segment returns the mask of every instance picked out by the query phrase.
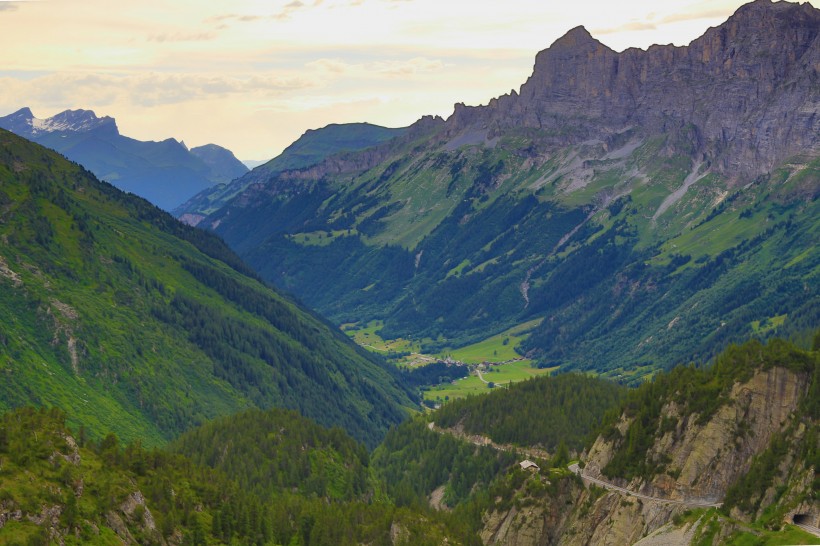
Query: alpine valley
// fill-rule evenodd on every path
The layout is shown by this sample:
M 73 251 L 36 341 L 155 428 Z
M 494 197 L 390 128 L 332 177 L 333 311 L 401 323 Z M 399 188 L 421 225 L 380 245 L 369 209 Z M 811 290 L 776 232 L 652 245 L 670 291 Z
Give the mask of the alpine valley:
M 37 121 L 26 108 L 14 115 L 19 132 L 0 131 L 0 544 L 347 546 L 757 545 L 812 544 L 820 540 L 820 260 L 820 12 L 809 4 L 756 0 L 687 46 L 611 51 L 579 26 L 537 55 L 533 74 L 521 88 L 478 108 L 458 105 L 450 118 L 424 117 L 409 127 L 395 130 L 368 124 L 331 125 L 305 134 L 278 157 L 231 181 L 229 151 L 208 146 L 195 156 L 222 180 L 169 212 L 118 188 L 33 139 L 88 143 L 102 163 L 120 157 L 100 150 L 95 130 L 118 132 L 112 120 L 79 110 Z M 405 369 L 362 340 L 376 338 L 442 358 Z M 420 403 L 425 389 L 458 383 L 473 371 L 485 394 Z M 470 366 L 443 355 L 470 352 L 476 360 L 506 359 L 535 378 L 496 384 L 496 362 Z
M 818 323 L 820 147 L 820 11 L 810 5 L 762 0 L 741 7 L 730 19 L 684 47 L 659 46 L 616 53 L 593 38 L 583 27 L 575 28 L 537 56 L 532 76 L 516 91 L 476 108 L 458 105 L 447 121 L 426 116 L 392 140 L 360 152 L 337 154 L 309 167 L 276 172 L 257 169 L 232 184 L 245 188 L 216 211 L 184 210 L 187 214 L 208 213 L 197 225 L 215 231 L 265 279 L 291 292 L 338 324 L 382 322 L 381 337 L 418 339 L 426 351 L 435 352 L 481 340 L 520 324 L 537 322 L 520 351 L 544 366 L 592 371 L 636 381 L 659 368 L 712 356 L 730 341 L 810 329 Z

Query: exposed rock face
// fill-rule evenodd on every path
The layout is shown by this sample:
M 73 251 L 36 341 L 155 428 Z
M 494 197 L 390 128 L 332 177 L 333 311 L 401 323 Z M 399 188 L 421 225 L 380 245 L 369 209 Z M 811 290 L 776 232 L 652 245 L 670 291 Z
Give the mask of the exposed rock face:
M 768 370 L 758 371 L 748 382 L 735 384 L 730 395 L 731 402 L 722 406 L 706 423 L 698 424 L 698 414 L 681 416 L 673 403 L 666 405 L 662 413 L 677 420 L 676 429 L 659 437 L 646 457 L 655 461 L 663 454 L 671 459 L 666 473 L 660 474 L 647 483 L 636 478 L 626 487 L 647 495 L 677 500 L 720 502 L 728 487 L 749 470 L 753 457 L 767 448 L 774 433 L 783 431 L 800 401 L 805 395 L 808 384 L 808 379 L 784 368 L 775 367 Z M 606 479 L 600 472 L 612 457 L 612 443 L 600 437 L 589 451 L 585 475 Z
M 665 501 L 722 501 L 729 487 L 748 472 L 755 457 L 766 451 L 774 435 L 790 431 L 795 445 L 802 445 L 807 430 L 803 424 L 796 425 L 792 417 L 800 412 L 801 401 L 805 399 L 810 380 L 806 373 L 796 373 L 780 366 L 765 370 L 760 369 L 749 379 L 732 387 L 728 403 L 721 406 L 705 423 L 698 423 L 698 414 L 684 415 L 673 402 L 663 405 L 662 415 L 677 420 L 676 429 L 657 437 L 646 458 L 657 459 L 662 453 L 670 458 L 666 471 L 645 482 L 637 478 L 630 483 L 601 475 L 601 470 L 614 454 L 614 443 L 600 436 L 585 459 L 584 474 L 618 484 L 638 493 L 656 498 L 639 498 L 615 491 L 604 491 L 597 487 L 570 488 L 544 502 L 490 512 L 486 515 L 482 538 L 485 544 L 543 545 L 552 544 L 575 545 L 668 544 L 689 544 L 703 522 L 688 523 L 680 527 L 670 524 L 675 516 L 693 507 Z M 743 514 L 735 508 L 730 514 L 734 521 L 751 521 L 773 506 L 784 507 L 784 522 L 791 523 L 796 513 L 804 522 L 815 522 L 820 511 L 815 500 L 800 501 L 813 482 L 814 470 L 797 463 L 797 452 L 791 451 L 781 461 L 778 475 L 768 490 L 757 492 L 762 499 L 758 514 Z M 628 430 L 630 419 L 622 419 L 617 427 L 622 435 Z
M 503 96 L 484 107 L 470 108 L 459 104 L 447 124 L 450 135 L 480 126 L 489 129 L 489 137 L 518 128 L 539 129 L 549 145 L 570 145 L 594 138 L 601 140 L 635 126 L 647 134 L 684 131 L 695 153 L 704 155 L 717 169 L 730 176 L 760 174 L 797 153 L 820 152 L 820 38 L 820 11 L 810 5 L 759 0 L 740 8 L 729 20 L 684 47 L 652 45 L 647 51 L 632 48 L 618 54 L 593 38 L 583 27 L 573 29 L 536 57 L 533 74 L 518 92 Z
M 524 491 L 520 492 L 520 503 L 515 503 L 510 507 L 492 511 L 485 515 L 483 529 L 480 534 L 483 543 L 489 545 L 522 546 L 532 546 L 563 543 L 562 534 L 565 530 L 565 524 L 570 517 L 573 503 L 578 506 L 579 498 L 583 499 L 586 494 L 578 483 L 568 480 L 561 480 L 556 484 L 557 490 L 545 497 L 529 497 Z M 532 480 L 542 479 L 535 475 Z

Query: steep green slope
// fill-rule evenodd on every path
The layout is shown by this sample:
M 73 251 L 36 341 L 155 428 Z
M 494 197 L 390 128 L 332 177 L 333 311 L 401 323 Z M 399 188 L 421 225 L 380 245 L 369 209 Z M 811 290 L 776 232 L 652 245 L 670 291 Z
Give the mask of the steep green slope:
M 248 276 L 245 266 L 216 238 L 183 225 L 143 200 L 119 192 L 63 158 L 4 131 L 0 135 L 0 312 L 3 321 L 0 342 L 0 407 L 7 408 L 33 403 L 59 406 L 95 435 L 110 430 L 127 439 L 138 438 L 155 445 L 206 419 L 245 408 L 278 406 L 296 409 L 322 423 L 342 426 L 358 439 L 374 446 L 388 426 L 402 420 L 411 401 L 392 374 L 320 319 Z
M 275 173 L 288 170 L 305 168 L 316 164 L 328 157 L 337 154 L 362 150 L 392 139 L 402 134 L 406 130 L 401 128 L 388 128 L 366 123 L 350 123 L 348 124 L 331 124 L 321 129 L 309 130 L 277 156 L 239 179 L 230 183 L 224 183 L 204 190 L 173 211 L 175 215 L 194 225 L 206 215 L 216 211 L 251 184 L 261 181 Z
M 363 544 L 387 544 L 398 545 L 481 544 L 477 537 L 437 515 L 394 506 L 386 502 L 332 502 L 325 498 L 282 490 L 258 496 L 222 472 L 196 464 L 183 456 L 158 450 L 148 451 L 137 445 L 121 446 L 113 434 L 96 443 L 77 440 L 65 426 L 65 415 L 57 410 L 23 408 L 0 416 L 0 522 L 0 543 L 10 545 L 43 544 L 187 544 L 195 546 L 209 544 L 336 546 Z M 330 447 L 304 446 L 303 460 L 318 456 L 344 457 Z M 267 470 L 264 460 L 235 461 L 260 474 Z M 293 414 L 287 418 L 290 424 L 316 426 Z M 278 458 L 285 453 L 270 453 L 267 460 L 280 469 Z M 265 434 L 282 434 L 280 430 L 266 428 L 266 423 L 259 425 Z M 241 433 L 233 436 L 243 442 L 252 441 Z
M 411 156 L 411 141 L 370 170 L 303 180 L 294 175 L 274 177 L 267 188 L 252 189 L 216 215 L 212 225 L 265 278 L 293 292 L 340 324 L 383 319 L 382 337 L 422 339 L 429 351 L 478 340 L 534 318 L 546 318 L 526 342 L 523 350 L 543 363 L 637 378 L 659 367 L 667 368 L 688 358 L 709 358 L 730 340 L 804 330 L 816 324 L 820 265 L 817 161 L 794 164 L 741 190 L 716 175 L 695 185 L 672 207 L 653 220 L 664 198 L 689 175 L 683 150 L 668 158 L 655 155 L 661 147 L 675 148 L 671 137 L 643 144 L 610 168 L 603 164 L 583 189 L 571 190 L 558 161 L 533 168 L 524 154 L 525 140 L 501 139 L 492 150 L 469 147 L 446 153 L 435 140 Z M 585 151 L 588 162 L 608 154 L 599 148 Z M 651 178 L 620 178 L 623 172 L 651 173 Z M 576 163 L 581 149 L 563 151 Z

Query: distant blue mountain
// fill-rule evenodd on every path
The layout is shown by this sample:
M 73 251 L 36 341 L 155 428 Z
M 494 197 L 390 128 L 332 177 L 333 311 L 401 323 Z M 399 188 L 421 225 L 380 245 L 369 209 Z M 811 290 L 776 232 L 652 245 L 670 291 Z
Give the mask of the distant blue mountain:
M 171 210 L 203 190 L 216 184 L 226 183 L 246 173 L 248 169 L 227 149 L 211 144 L 189 150 L 183 143 L 171 138 L 160 142 L 136 140 L 119 134 L 115 119 L 107 116 L 99 117 L 91 110 L 68 110 L 46 119 L 37 119 L 29 108 L 23 108 L 12 114 L 0 118 L 0 126 L 21 136 L 62 153 L 69 159 L 82 165 L 97 176 L 121 189 L 143 197 L 165 210 Z

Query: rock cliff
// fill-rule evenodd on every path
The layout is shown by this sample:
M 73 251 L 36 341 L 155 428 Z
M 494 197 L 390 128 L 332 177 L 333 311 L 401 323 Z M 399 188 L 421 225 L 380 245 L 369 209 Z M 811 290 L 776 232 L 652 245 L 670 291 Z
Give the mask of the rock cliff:
M 450 136 L 483 128 L 490 138 L 520 129 L 538 129 L 542 145 L 549 147 L 577 144 L 590 139 L 605 140 L 633 127 L 646 134 L 685 131 L 694 153 L 706 159 L 720 172 L 731 177 L 760 175 L 792 155 L 820 151 L 820 87 L 817 80 L 820 69 L 820 12 L 807 3 L 797 4 L 759 0 L 738 9 L 724 24 L 711 29 L 687 46 L 655 45 L 644 51 L 633 48 L 617 53 L 595 39 L 582 27 L 575 28 L 537 55 L 532 76 L 515 92 L 493 100 L 488 106 L 471 108 L 458 104 L 446 127 Z
M 723 401 L 712 411 L 695 412 L 668 393 L 660 401 L 660 417 L 645 458 L 660 463 L 652 475 L 623 479 L 603 472 L 634 431 L 632 422 L 643 417 L 625 413 L 609 433 L 601 434 L 583 458 L 585 489 L 568 486 L 545 502 L 527 503 L 487 513 L 482 538 L 486 544 L 544 545 L 549 544 L 583 545 L 647 544 L 690 544 L 696 537 L 705 544 L 720 544 L 728 535 L 750 532 L 752 522 L 760 528 L 779 529 L 783 524 L 796 522 L 814 525 L 820 516 L 820 504 L 816 498 L 816 480 L 817 420 L 809 406 L 816 395 L 817 363 L 808 352 L 800 366 L 760 365 L 713 395 Z M 597 479 L 628 491 L 605 490 L 588 478 Z
M 653 460 L 667 459 L 666 471 L 647 481 L 637 478 L 621 484 L 630 489 L 647 495 L 677 500 L 695 500 L 709 503 L 722 501 L 728 487 L 749 470 L 753 456 L 764 451 L 775 433 L 782 433 L 790 423 L 790 418 L 808 389 L 808 379 L 787 369 L 775 367 L 764 371 L 759 371 L 747 382 L 735 384 L 732 388 L 729 402 L 721 406 L 707 422 L 701 423 L 698 414 L 682 415 L 679 407 L 673 402 L 667 403 L 662 411 L 665 418 L 675 422 L 675 428 L 657 437 L 646 457 Z M 600 472 L 612 458 L 613 441 L 601 437 L 595 442 L 588 455 L 584 474 L 596 478 L 609 479 Z

